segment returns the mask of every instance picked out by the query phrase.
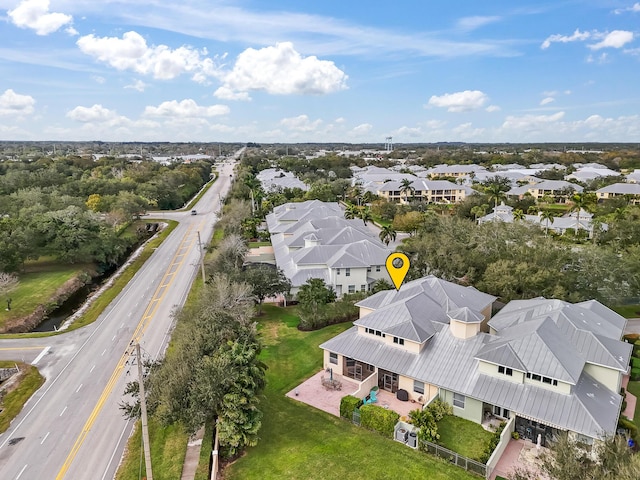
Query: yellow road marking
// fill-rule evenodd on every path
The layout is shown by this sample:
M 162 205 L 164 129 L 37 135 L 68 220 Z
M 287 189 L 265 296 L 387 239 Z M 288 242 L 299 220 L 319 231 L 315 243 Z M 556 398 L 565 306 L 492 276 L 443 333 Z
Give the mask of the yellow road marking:
M 183 238 L 162 279 L 136 328 L 129 345 L 120 359 L 92 412 L 84 426 L 73 447 L 56 477 L 56 480 L 62 480 L 66 474 L 93 425 L 104 404 L 111 393 L 123 368 L 126 361 L 131 353 L 131 346 L 137 342 L 142 336 L 148 327 L 160 304 L 166 293 L 167 289 L 161 296 L 156 298 L 167 276 L 172 275 L 168 272 L 176 265 L 180 268 L 184 260 L 174 263 L 179 255 L 177 254 L 183 247 L 191 248 L 195 242 L 195 236 L 191 240 L 190 244 L 185 246 L 194 226 L 190 225 L 188 228 Z M 172 278 L 167 285 L 171 285 L 173 279 Z

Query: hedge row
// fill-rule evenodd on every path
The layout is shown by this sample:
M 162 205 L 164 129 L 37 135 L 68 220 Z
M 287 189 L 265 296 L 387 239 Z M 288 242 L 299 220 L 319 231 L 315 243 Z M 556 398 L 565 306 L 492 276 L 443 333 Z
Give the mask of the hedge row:
M 351 420 L 352 418 L 353 411 L 363 405 L 363 401 L 357 397 L 350 395 L 346 396 L 342 397 L 340 404 L 340 416 L 347 419 Z
M 374 405 L 369 404 L 360 407 L 360 418 L 361 426 L 378 432 L 387 437 L 393 437 L 394 428 L 399 418 L 399 414 L 393 411 Z

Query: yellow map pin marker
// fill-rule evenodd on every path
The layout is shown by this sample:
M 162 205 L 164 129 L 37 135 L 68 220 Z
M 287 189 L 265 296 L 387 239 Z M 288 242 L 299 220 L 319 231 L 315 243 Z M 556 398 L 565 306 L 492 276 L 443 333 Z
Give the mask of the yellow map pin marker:
M 409 258 L 403 253 L 392 253 L 387 257 L 385 265 L 388 273 L 392 280 L 396 289 L 399 290 L 406 276 L 410 266 Z

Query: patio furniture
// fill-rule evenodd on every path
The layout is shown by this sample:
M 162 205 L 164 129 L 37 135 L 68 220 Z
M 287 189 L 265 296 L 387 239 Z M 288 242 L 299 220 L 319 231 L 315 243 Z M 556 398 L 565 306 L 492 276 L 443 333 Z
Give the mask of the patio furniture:
M 321 383 L 325 389 L 330 390 L 341 390 L 342 386 L 342 383 L 338 380 L 332 378 L 328 378 L 328 379 L 323 376 L 321 376 Z
M 369 396 L 371 400 L 372 404 L 373 403 L 377 402 L 377 392 L 375 390 L 371 390 Z

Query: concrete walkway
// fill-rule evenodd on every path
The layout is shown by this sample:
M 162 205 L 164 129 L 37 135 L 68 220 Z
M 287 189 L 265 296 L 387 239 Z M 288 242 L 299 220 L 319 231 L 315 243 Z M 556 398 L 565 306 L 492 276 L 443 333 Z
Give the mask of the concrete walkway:
M 204 434 L 204 426 L 194 434 L 189 440 L 181 476 L 181 480 L 194 480 L 199 461 L 201 447 Z

